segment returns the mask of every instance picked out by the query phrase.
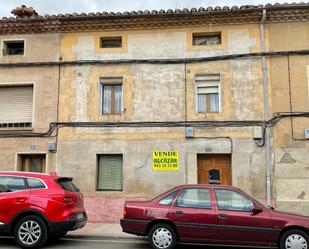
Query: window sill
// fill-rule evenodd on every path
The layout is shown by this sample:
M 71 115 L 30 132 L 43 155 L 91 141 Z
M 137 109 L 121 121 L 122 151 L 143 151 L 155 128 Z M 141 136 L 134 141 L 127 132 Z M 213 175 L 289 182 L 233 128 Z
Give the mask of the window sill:
M 2 54 L 3 57 L 19 57 L 24 56 L 24 54 Z
M 97 191 L 99 190 L 95 191 L 95 195 L 102 196 L 108 196 L 112 195 L 119 196 L 123 196 L 125 195 L 125 191 Z
M 2 59 L 5 61 L 9 61 L 13 60 L 13 61 L 17 60 L 21 60 L 21 59 L 25 58 L 25 55 L 1 55 Z
M 200 50 L 218 50 L 222 49 L 221 50 L 225 48 L 226 47 L 222 44 L 217 44 L 215 45 L 192 45 L 190 48 L 190 50 L 195 50 L 193 51 Z
M 201 113 L 196 113 L 194 114 L 198 116 L 201 115 L 214 115 L 221 114 L 221 112 L 199 112 Z
M 113 48 L 104 48 L 100 47 L 98 50 L 99 52 L 106 53 L 123 53 L 127 52 L 125 48 L 121 47 Z
M 1 133 L 3 131 L 9 131 L 7 132 L 14 131 L 31 131 L 35 128 L 29 127 L 11 127 L 7 128 L 0 128 Z

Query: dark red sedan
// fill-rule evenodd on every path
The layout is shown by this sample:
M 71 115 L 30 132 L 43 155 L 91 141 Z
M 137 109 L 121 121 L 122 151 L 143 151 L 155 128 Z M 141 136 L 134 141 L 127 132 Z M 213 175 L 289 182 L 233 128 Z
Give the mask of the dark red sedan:
M 178 243 L 192 243 L 209 244 L 234 245 L 253 247 L 279 247 L 281 249 L 307 249 L 309 241 L 309 217 L 276 211 L 266 207 L 236 187 L 212 185 L 183 185 L 175 188 L 149 201 L 143 202 L 126 202 L 124 209 L 124 218 L 120 220 L 124 232 L 141 236 L 148 236 L 152 247 L 156 249 L 169 249 L 174 247 Z

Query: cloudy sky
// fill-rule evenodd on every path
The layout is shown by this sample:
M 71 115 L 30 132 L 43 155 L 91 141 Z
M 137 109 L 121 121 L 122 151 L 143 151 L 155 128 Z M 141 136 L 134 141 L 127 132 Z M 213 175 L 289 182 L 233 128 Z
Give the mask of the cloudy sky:
M 11 16 L 10 12 L 14 8 L 23 4 L 34 7 L 39 14 L 47 14 L 70 13 L 76 12 L 79 13 L 86 12 L 118 11 L 122 12 L 126 10 L 134 10 L 157 9 L 167 9 L 199 7 L 214 6 L 231 6 L 235 5 L 260 4 L 273 3 L 277 2 L 282 3 L 286 2 L 290 3 L 296 1 L 282 0 L 284 1 L 276 0 L 223 0 L 219 1 L 211 0 L 0 0 L 0 16 Z

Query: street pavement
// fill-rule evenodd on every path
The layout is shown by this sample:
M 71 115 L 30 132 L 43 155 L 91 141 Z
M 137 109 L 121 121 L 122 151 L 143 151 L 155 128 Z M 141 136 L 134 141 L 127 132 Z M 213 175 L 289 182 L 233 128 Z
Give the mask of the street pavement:
M 70 237 L 55 241 L 48 241 L 42 249 L 58 248 L 71 249 L 87 248 L 88 249 L 151 249 L 146 239 L 134 239 L 136 240 L 128 239 L 119 239 L 121 238 L 115 239 L 112 238 L 108 239 L 95 239 L 97 238 L 90 239 L 68 238 Z M 18 249 L 13 239 L 5 237 L 5 238 L 0 237 L 0 248 L 13 249 Z M 180 245 L 175 248 L 178 249 L 214 249 L 220 247 L 216 247 L 185 245 Z M 224 247 L 230 249 L 237 249 L 235 248 L 230 248 Z

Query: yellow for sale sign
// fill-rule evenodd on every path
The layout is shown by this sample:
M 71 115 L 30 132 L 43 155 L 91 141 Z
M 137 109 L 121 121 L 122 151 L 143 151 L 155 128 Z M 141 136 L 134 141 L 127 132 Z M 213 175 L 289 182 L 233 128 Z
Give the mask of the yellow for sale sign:
M 154 151 L 152 156 L 153 158 L 153 165 L 152 169 L 158 171 L 175 170 L 177 171 L 179 167 L 178 156 L 178 151 Z

